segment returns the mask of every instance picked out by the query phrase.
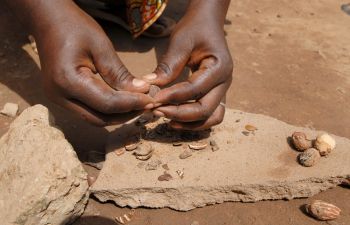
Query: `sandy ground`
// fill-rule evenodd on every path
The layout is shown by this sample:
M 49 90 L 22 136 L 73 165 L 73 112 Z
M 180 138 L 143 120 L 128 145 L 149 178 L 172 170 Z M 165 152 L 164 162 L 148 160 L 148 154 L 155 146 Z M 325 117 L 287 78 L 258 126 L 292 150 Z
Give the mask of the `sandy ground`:
M 349 0 L 312 0 L 308 1 L 286 0 L 278 0 L 245 1 L 232 1 L 227 18 L 225 28 L 229 45 L 235 60 L 234 81 L 228 93 L 228 106 L 245 111 L 273 116 L 291 124 L 325 130 L 340 136 L 350 138 L 350 28 L 350 17 L 339 8 Z M 269 201 L 254 203 L 225 203 L 182 213 L 167 209 L 152 210 L 148 209 L 137 209 L 132 224 L 159 225 L 191 224 L 195 220 L 201 225 L 218 224 L 267 225 L 288 224 L 292 225 L 305 224 L 330 224 L 345 225 L 350 224 L 350 189 L 339 187 L 320 194 L 310 199 L 301 199 L 289 201 Z M 5 8 L 0 7 L 0 107 L 6 102 L 17 102 L 22 110 L 30 105 L 39 103 L 48 106 L 55 116 L 57 122 L 77 151 L 81 160 L 86 160 L 86 151 L 103 151 L 108 129 L 93 127 L 77 119 L 66 111 L 50 103 L 45 97 L 40 86 L 40 71 L 27 52 L 21 49 L 27 42 L 26 34 L 17 21 Z M 130 70 L 138 76 L 151 72 L 166 49 L 167 39 L 157 40 L 142 38 L 132 42 L 128 33 L 112 24 L 104 23 L 104 27 L 115 44 L 120 56 Z M 113 218 L 131 210 L 119 208 L 110 203 L 100 204 L 91 198 L 85 214 L 75 225 L 115 224 Z M 342 216 L 334 222 L 319 222 L 304 215 L 300 207 L 314 199 L 321 199 L 337 204 L 343 211 Z M 184 1 L 173 1 L 168 13 L 176 18 L 180 17 L 186 5 Z M 0 136 L 6 131 L 12 119 L 0 115 Z

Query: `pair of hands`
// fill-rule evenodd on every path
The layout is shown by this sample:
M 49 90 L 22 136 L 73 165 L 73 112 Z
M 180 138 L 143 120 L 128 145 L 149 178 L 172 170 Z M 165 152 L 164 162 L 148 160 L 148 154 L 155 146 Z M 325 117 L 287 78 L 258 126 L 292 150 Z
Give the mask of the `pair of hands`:
M 42 66 L 44 87 L 49 97 L 58 104 L 76 113 L 86 120 L 94 124 L 102 126 L 113 124 L 122 123 L 142 113 L 146 110 L 152 110 L 156 116 L 164 116 L 171 119 L 171 125 L 176 129 L 184 129 L 197 130 L 206 129 L 221 122 L 224 116 L 225 108 L 220 104 L 223 100 L 232 80 L 232 60 L 225 40 L 223 28 L 224 19 L 229 1 L 221 0 L 227 4 L 219 4 L 215 1 L 197 0 L 192 0 L 185 15 L 177 25 L 170 39 L 170 43 L 167 52 L 153 73 L 138 79 L 132 76 L 116 54 L 112 44 L 100 26 L 72 2 L 58 5 L 58 9 L 48 18 L 44 17 L 42 24 L 36 24 L 40 29 L 36 29 L 35 35 Z M 178 77 L 185 66 L 191 67 L 192 75 L 185 81 L 163 89 L 153 98 L 146 95 L 151 84 L 162 86 L 167 85 Z M 42 13 L 37 16 L 43 18 Z

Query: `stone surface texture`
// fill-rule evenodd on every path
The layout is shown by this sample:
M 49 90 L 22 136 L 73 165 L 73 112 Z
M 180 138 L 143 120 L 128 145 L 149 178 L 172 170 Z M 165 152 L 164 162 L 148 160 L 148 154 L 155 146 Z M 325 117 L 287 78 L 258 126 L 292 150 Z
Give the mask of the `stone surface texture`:
M 161 208 L 168 207 L 176 210 L 185 211 L 212 204 L 230 201 L 253 202 L 264 200 L 287 199 L 309 197 L 340 184 L 344 178 L 350 176 L 350 141 L 345 138 L 333 136 L 337 142 L 337 147 L 327 158 L 323 157 L 316 166 L 308 168 L 298 165 L 297 158 L 298 152 L 292 148 L 288 140 L 294 131 L 301 131 L 306 133 L 309 138 L 315 138 L 321 132 L 299 127 L 292 126 L 271 117 L 228 109 L 223 123 L 215 128 L 210 138 L 215 140 L 220 150 L 213 152 L 209 148 L 199 151 L 194 151 L 192 156 L 182 160 L 178 157 L 187 145 L 177 147 L 159 140 L 150 141 L 155 148 L 152 159 L 161 161 L 169 167 L 168 173 L 174 178 L 169 181 L 158 181 L 158 177 L 164 173 L 163 169 L 147 171 L 140 165 L 131 152 L 118 156 L 111 151 L 107 154 L 104 166 L 97 180 L 92 187 L 93 194 L 103 202 L 111 200 L 120 206 Z M 134 135 L 136 127 L 125 125 L 114 132 L 110 139 L 108 151 L 121 148 L 126 138 Z M 253 125 L 259 129 L 246 136 L 242 134 L 247 124 Z M 184 170 L 183 180 L 177 175 L 176 170 Z
M 53 119 L 49 114 L 48 109 L 41 105 L 36 105 L 25 110 L 11 125 L 8 131 L 0 140 L 0 216 L 1 224 L 6 225 L 14 224 L 23 225 L 62 225 L 68 223 L 82 214 L 88 199 L 88 186 L 86 178 L 87 175 L 78 159 L 74 150 L 65 138 L 62 132 L 53 126 Z

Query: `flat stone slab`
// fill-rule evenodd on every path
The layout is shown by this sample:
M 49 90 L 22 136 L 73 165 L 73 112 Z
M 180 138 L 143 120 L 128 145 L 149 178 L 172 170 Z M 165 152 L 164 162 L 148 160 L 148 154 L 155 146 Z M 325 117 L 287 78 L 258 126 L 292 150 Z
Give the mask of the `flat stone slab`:
M 343 179 L 350 176 L 350 140 L 332 135 L 336 139 L 337 147 L 327 158 L 323 157 L 314 167 L 302 167 L 297 161 L 298 152 L 291 147 L 287 140 L 294 131 L 304 131 L 310 138 L 314 138 L 321 132 L 290 125 L 276 119 L 267 116 L 242 112 L 228 109 L 223 123 L 215 128 L 207 139 L 214 139 L 220 149 L 214 152 L 208 146 L 205 150 L 193 151 L 191 158 L 180 159 L 179 155 L 188 147 L 186 143 L 181 146 L 173 146 L 171 140 L 175 135 L 165 138 L 151 137 L 155 135 L 148 135 L 144 142 L 149 142 L 153 145 L 155 150 L 151 159 L 143 163 L 128 151 L 119 156 L 111 150 L 121 149 L 130 138 L 138 134 L 140 128 L 130 124 L 117 129 L 113 134 L 108 145 L 106 160 L 98 178 L 91 190 L 96 197 L 103 202 L 111 200 L 120 206 L 160 208 L 167 207 L 177 210 L 184 211 L 212 204 L 230 201 L 253 202 L 264 200 L 289 199 L 309 197 L 340 184 Z M 160 161 L 162 165 L 166 164 L 169 169 L 161 165 L 155 170 L 145 170 L 146 163 Z M 172 179 L 168 181 L 159 181 L 158 177 L 165 171 L 171 175 Z M 255 126 L 258 130 L 251 132 L 244 132 L 247 124 Z M 181 169 L 184 173 L 183 179 L 175 172 Z

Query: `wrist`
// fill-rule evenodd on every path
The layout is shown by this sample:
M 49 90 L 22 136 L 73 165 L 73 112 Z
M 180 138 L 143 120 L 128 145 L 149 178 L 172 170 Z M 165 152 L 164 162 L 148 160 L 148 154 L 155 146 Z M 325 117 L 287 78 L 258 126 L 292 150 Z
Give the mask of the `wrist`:
M 223 25 L 225 20 L 228 9 L 230 2 L 230 0 L 190 0 L 187 10 L 188 13 L 185 14 L 196 15 L 200 14 L 202 18 L 202 19 L 207 18 L 213 19 L 213 20 L 218 22 L 222 25 Z

